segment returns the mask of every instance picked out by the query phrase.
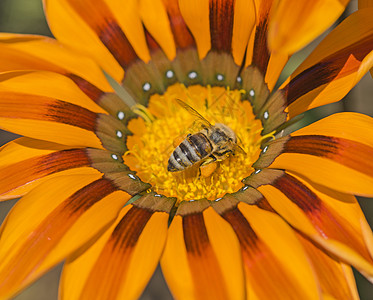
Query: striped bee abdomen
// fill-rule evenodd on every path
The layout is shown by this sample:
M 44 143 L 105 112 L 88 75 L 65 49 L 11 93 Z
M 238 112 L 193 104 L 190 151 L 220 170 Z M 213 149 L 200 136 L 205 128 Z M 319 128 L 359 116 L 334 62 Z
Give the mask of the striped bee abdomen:
M 212 151 L 212 146 L 205 134 L 200 132 L 195 134 L 188 136 L 180 145 L 175 148 L 168 161 L 168 165 L 167 169 L 171 172 L 180 171 L 185 169 L 193 165 L 208 156 Z

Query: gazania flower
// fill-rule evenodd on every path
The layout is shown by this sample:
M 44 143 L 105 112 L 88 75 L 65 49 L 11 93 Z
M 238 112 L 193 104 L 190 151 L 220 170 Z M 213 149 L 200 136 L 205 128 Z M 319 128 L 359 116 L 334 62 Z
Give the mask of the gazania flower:
M 307 110 L 340 100 L 373 65 L 373 8 L 364 8 L 350 15 L 328 35 L 285 83 L 274 90 L 279 74 L 290 56 L 328 28 L 342 13 L 348 1 L 303 1 L 145 0 L 45 0 L 45 12 L 56 40 L 40 36 L 5 34 L 0 35 L 0 127 L 24 136 L 2 147 L 0 154 L 0 192 L 3 200 L 23 196 L 11 211 L 1 228 L 0 247 L 0 297 L 7 300 L 59 262 L 65 260 L 60 287 L 61 299 L 133 299 L 139 297 L 159 262 L 173 296 L 178 299 L 314 299 L 319 298 L 358 299 L 351 269 L 351 265 L 369 279 L 373 279 L 372 234 L 354 195 L 373 196 L 373 119 L 357 113 L 335 114 L 289 134 L 286 128 Z

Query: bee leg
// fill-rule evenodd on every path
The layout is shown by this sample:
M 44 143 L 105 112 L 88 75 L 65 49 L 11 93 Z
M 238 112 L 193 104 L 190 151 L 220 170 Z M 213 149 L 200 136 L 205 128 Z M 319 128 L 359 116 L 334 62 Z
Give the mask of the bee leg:
M 211 176 L 216 169 L 218 165 L 216 164 L 217 158 L 213 155 L 211 155 L 200 165 L 199 169 L 199 173 L 198 178 L 202 177 L 201 176 L 206 178 Z

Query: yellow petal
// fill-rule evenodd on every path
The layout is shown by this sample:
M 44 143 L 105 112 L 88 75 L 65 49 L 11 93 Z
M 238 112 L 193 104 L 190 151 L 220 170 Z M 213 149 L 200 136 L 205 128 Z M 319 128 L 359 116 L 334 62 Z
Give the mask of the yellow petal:
M 281 215 L 287 222 L 305 234 L 324 248 L 331 252 L 342 260 L 354 266 L 362 273 L 371 278 L 373 273 L 373 260 L 369 250 L 371 246 L 366 245 L 363 235 L 362 229 L 360 224 L 363 218 L 361 211 L 356 201 L 353 196 L 339 193 L 326 189 L 318 190 L 310 184 L 295 176 L 286 173 L 280 177 L 272 185 L 261 185 L 258 189 L 266 198 L 275 211 Z
M 115 219 L 118 211 L 129 199 L 129 195 L 123 192 L 112 194 L 116 188 L 107 180 L 99 179 L 98 175 L 92 176 L 65 176 L 52 179 L 40 185 L 16 204 L 4 224 L 2 230 L 1 247 L 0 256 L 2 257 L 0 265 L 0 293 L 1 297 L 7 298 L 30 283 L 74 251 L 95 237 L 111 222 Z
M 312 108 L 338 101 L 343 98 L 362 77 L 373 65 L 373 52 L 372 48 L 373 40 L 373 25 L 371 21 L 371 17 L 373 13 L 373 8 L 370 8 L 357 11 L 348 17 L 327 36 L 281 87 L 287 101 L 289 116 L 291 118 Z
M 292 171 L 305 177 L 318 184 L 323 185 L 345 193 L 363 195 L 373 195 L 373 163 L 371 159 L 373 152 L 373 148 L 362 143 L 347 139 L 333 137 L 320 135 L 304 135 L 291 137 L 284 145 L 283 153 L 278 156 L 270 166 L 270 168 L 283 169 Z
M 356 300 L 359 299 L 354 278 L 351 267 L 344 264 L 339 261 L 332 258 L 323 251 L 301 235 L 297 234 L 298 238 L 302 244 L 312 264 L 312 266 L 316 273 L 323 293 L 330 296 L 334 299 L 352 299 Z
M 101 142 L 95 134 L 97 114 L 87 109 L 71 103 L 54 99 L 49 97 L 38 96 L 16 92 L 0 91 L 0 119 L 1 128 L 23 135 L 62 144 L 102 148 Z
M 301 49 L 322 33 L 334 23 L 343 12 L 349 0 L 316 0 L 312 1 L 302 0 L 285 0 L 279 2 L 269 25 L 269 45 L 271 50 L 275 52 L 277 51 L 291 54 Z
M 174 60 L 176 53 L 176 49 L 175 44 L 165 6 L 161 0 L 140 0 L 139 3 L 139 7 L 142 20 L 147 29 L 150 33 L 155 39 L 161 47 L 167 56 L 169 60 Z M 170 1 L 172 4 L 177 5 L 177 1 Z
M 169 215 L 166 211 L 153 211 L 135 204 L 129 205 L 123 209 L 116 221 L 102 236 L 95 244 L 82 254 L 71 257 L 64 268 L 61 285 L 61 293 L 62 299 L 133 299 L 137 299 L 146 285 L 157 265 L 166 241 L 168 219 Z M 153 201 L 154 208 L 162 202 L 170 204 L 171 199 L 161 200 L 153 195 L 144 196 L 142 201 Z
M 180 10 L 185 21 L 189 29 L 192 33 L 196 41 L 198 52 L 200 59 L 204 58 L 211 47 L 210 31 L 209 18 L 209 0 L 180 0 L 179 2 Z
M 178 299 L 243 299 L 244 295 L 244 285 L 242 265 L 240 254 L 239 244 L 231 227 L 210 207 L 201 212 L 197 202 L 183 202 L 179 207 L 179 214 L 175 216 L 169 230 L 169 234 L 165 250 L 161 260 L 162 271 L 169 286 L 174 296 Z
M 0 74 L 0 91 L 15 91 L 20 93 L 24 93 L 48 97 L 66 101 L 73 104 L 83 107 L 97 113 L 106 113 L 106 111 L 96 104 L 80 89 L 74 83 L 71 79 L 57 73 L 41 71 L 17 71 L 13 72 L 9 72 Z
M 14 198 L 18 197 L 31 190 L 36 185 L 45 180 L 52 175 L 56 176 L 77 173 L 84 174 L 88 172 L 92 174 L 98 174 L 97 169 L 86 170 L 91 164 L 89 157 L 84 149 L 65 149 L 61 146 L 46 142 L 27 139 L 23 138 L 10 143 L 2 148 L 0 159 L 4 162 L 0 166 L 0 198 L 5 199 Z M 37 148 L 32 147 L 33 144 L 35 147 L 37 142 Z M 76 169 L 72 172 L 68 172 L 74 169 Z
M 0 66 L 0 71 L 8 71 L 29 69 L 50 71 L 63 74 L 67 76 L 74 74 L 84 79 L 105 91 L 113 91 L 99 66 L 86 56 L 80 54 L 72 50 L 53 39 L 48 37 L 32 35 L 12 34 L 0 33 L 0 56 L 2 63 Z
M 249 299 L 319 299 L 319 292 L 316 279 L 310 266 L 306 256 L 292 229 L 277 215 L 263 210 L 254 205 L 248 205 L 244 203 L 239 203 L 237 208 L 229 209 L 222 213 L 223 218 L 228 221 L 233 228 L 239 239 L 241 248 L 246 277 L 247 294 Z

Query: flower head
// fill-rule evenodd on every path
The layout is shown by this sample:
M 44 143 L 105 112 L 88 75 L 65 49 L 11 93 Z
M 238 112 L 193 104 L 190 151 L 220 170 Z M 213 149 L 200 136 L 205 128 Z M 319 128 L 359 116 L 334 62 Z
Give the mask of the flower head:
M 0 239 L 0 299 L 9 298 L 61 261 L 66 260 L 60 285 L 61 299 L 133 299 L 139 297 L 159 262 L 172 294 L 178 299 L 228 299 L 259 298 L 308 299 L 326 297 L 341 299 L 356 298 L 351 265 L 371 280 L 373 276 L 372 234 L 354 195 L 373 196 L 373 120 L 365 115 L 354 113 L 335 114 L 293 132 L 288 129 L 304 111 L 341 100 L 373 65 L 373 8 L 364 8 L 349 16 L 329 34 L 281 86 L 274 88 L 279 76 L 290 56 L 328 28 L 343 11 L 348 1 L 325 1 L 173 0 L 130 0 L 126 1 L 44 0 L 45 11 L 55 39 L 38 36 L 0 34 L 0 127 L 24 136 L 2 147 L 0 154 L 0 197 L 5 200 L 22 196 L 2 225 Z

